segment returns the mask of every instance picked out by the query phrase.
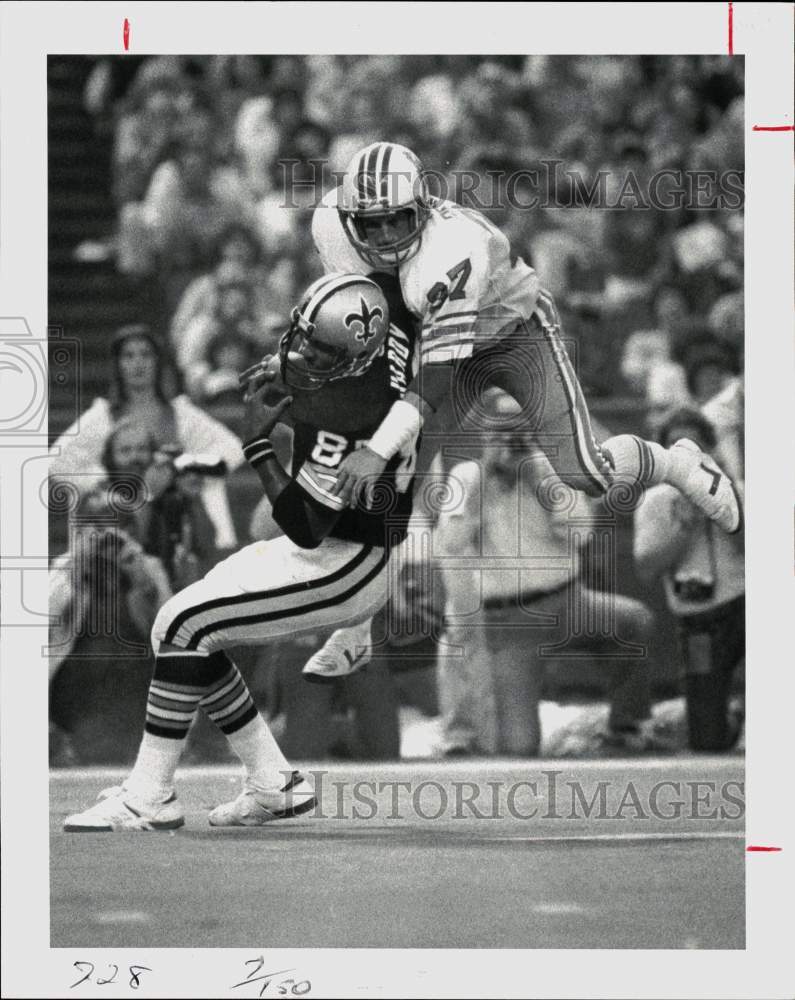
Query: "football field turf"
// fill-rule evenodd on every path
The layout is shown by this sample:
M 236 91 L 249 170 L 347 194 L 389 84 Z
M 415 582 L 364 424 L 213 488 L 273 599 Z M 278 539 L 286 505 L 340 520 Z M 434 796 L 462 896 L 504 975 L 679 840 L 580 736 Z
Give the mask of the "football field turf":
M 100 789 L 120 779 L 120 771 L 53 771 L 51 783 L 51 947 L 290 947 L 517 948 L 741 948 L 745 947 L 743 758 L 685 757 L 653 760 L 408 762 L 384 765 L 340 764 L 301 768 L 318 772 L 322 800 L 316 812 L 256 829 L 212 829 L 206 823 L 209 808 L 237 794 L 237 772 L 230 768 L 186 769 L 178 773 L 178 789 L 187 825 L 174 833 L 67 834 L 60 831 L 65 816 L 90 805 Z

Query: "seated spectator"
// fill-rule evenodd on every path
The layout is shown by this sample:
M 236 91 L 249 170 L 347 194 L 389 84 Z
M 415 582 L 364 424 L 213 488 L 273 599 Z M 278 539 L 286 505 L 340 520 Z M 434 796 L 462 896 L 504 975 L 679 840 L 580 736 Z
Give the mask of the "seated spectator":
M 114 423 L 127 416 L 150 433 L 158 449 L 170 444 L 194 454 L 212 454 L 223 460 L 230 471 L 244 463 L 239 440 L 231 431 L 196 406 L 184 395 L 175 395 L 169 384 L 169 369 L 160 340 L 144 325 L 132 325 L 118 330 L 111 343 L 112 376 L 107 397 L 99 397 L 54 443 L 51 449 L 50 477 L 57 480 L 70 480 L 81 492 L 91 488 L 105 478 L 107 471 L 102 464 L 103 450 Z M 206 479 L 201 486 L 202 503 L 215 528 L 217 546 L 222 549 L 234 547 L 237 543 L 224 483 L 221 479 Z
M 625 343 L 621 363 L 621 373 L 635 392 L 644 396 L 649 407 L 648 418 L 650 426 L 654 427 L 664 412 L 674 405 L 687 405 L 692 401 L 683 364 L 673 356 L 688 319 L 688 306 L 682 293 L 674 286 L 662 285 L 653 299 L 653 311 L 656 324 L 652 329 L 638 330 L 630 334 Z
M 743 660 L 745 637 L 744 558 L 742 534 L 730 536 L 716 529 L 684 496 L 666 484 L 650 488 L 635 514 L 634 554 L 639 574 L 648 581 L 662 579 L 669 608 L 677 619 L 684 664 L 684 688 L 688 716 L 689 746 L 695 750 L 723 751 L 732 748 L 738 735 L 741 720 L 729 712 L 729 700 L 735 671 Z M 681 408 L 670 412 L 659 431 L 659 442 L 666 446 L 685 436 L 694 441 L 708 453 L 717 445 L 713 427 L 703 414 L 695 409 Z M 734 481 L 742 492 L 742 479 Z
M 720 465 L 735 482 L 744 482 L 744 418 L 745 400 L 742 376 L 738 375 L 729 380 L 720 392 L 706 402 L 702 411 L 714 428 L 717 440 L 714 455 Z
M 249 366 L 248 355 L 260 357 L 267 353 L 274 353 L 278 347 L 278 339 L 270 336 L 259 322 L 255 312 L 254 289 L 249 271 L 240 265 L 224 262 L 215 271 L 213 308 L 209 313 L 196 315 L 186 328 L 177 347 L 177 363 L 183 374 L 189 394 L 198 401 L 206 398 L 205 379 L 216 370 L 210 360 L 210 348 L 214 342 L 217 347 L 225 340 L 229 345 L 241 345 L 243 349 L 242 366 L 235 369 L 236 374 Z
M 686 374 L 687 387 L 692 399 L 697 406 L 702 405 L 722 391 L 739 373 L 739 362 L 735 351 L 730 344 L 710 338 L 685 347 L 683 353 L 683 363 Z
M 245 185 L 235 170 L 218 166 L 207 142 L 195 143 L 186 139 L 175 145 L 173 155 L 156 168 L 142 202 L 126 205 L 120 216 L 119 249 L 119 267 L 125 273 L 137 276 L 155 275 L 163 290 L 165 308 L 170 313 L 175 309 L 193 274 L 210 263 L 218 238 L 232 222 L 245 220 L 251 216 L 254 203 Z
M 207 355 L 209 370 L 202 380 L 201 393 L 206 401 L 215 405 L 221 403 L 240 406 L 240 393 L 239 374 L 264 355 L 261 349 L 253 351 L 251 341 L 232 330 L 228 335 L 222 331 L 212 339 L 207 349 Z
M 220 234 L 213 252 L 214 269 L 195 277 L 185 290 L 177 308 L 171 318 L 169 334 L 172 351 L 176 354 L 187 327 L 197 316 L 210 315 L 217 306 L 218 289 L 217 279 L 221 265 L 230 264 L 246 271 L 254 298 L 254 312 L 261 317 L 268 317 L 274 310 L 270 302 L 268 283 L 269 268 L 265 266 L 262 246 L 252 229 L 241 223 L 233 223 Z
M 164 158 L 175 137 L 180 113 L 191 100 L 191 92 L 177 57 L 163 57 L 143 61 L 119 109 L 113 154 L 114 194 L 120 207 L 143 198 L 155 168 Z
M 447 630 L 439 653 L 439 692 L 449 752 L 535 756 L 541 747 L 539 707 L 546 668 L 572 657 L 592 656 L 610 691 L 611 713 L 604 745 L 625 750 L 644 749 L 648 742 L 641 725 L 649 716 L 649 648 L 653 625 L 652 615 L 642 603 L 613 592 L 592 590 L 580 576 L 580 547 L 590 531 L 593 517 L 586 497 L 573 493 L 573 511 L 552 502 L 561 486 L 544 454 L 529 446 L 525 435 L 509 429 L 520 411 L 517 403 L 502 394 L 488 395 L 490 440 L 478 460 L 460 463 L 448 474 L 449 494 L 457 499 L 440 515 L 434 538 L 434 551 L 443 570 L 447 600 Z

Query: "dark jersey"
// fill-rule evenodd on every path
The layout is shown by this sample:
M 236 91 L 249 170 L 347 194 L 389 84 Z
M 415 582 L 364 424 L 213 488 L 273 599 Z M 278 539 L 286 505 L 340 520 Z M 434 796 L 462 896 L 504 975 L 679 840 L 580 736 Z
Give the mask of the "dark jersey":
M 372 508 L 349 508 L 332 492 L 342 460 L 355 449 L 366 444 L 394 403 L 403 396 L 411 379 L 417 325 L 390 284 L 397 282 L 385 275 L 372 275 L 378 278 L 389 302 L 391 323 L 384 351 L 361 376 L 331 382 L 316 392 L 297 395 L 290 411 L 294 424 L 292 474 L 307 503 L 341 513 L 329 536 L 389 548 L 405 539 L 412 508 L 412 489 L 418 442 L 410 454 L 398 454 L 390 461 L 374 488 Z

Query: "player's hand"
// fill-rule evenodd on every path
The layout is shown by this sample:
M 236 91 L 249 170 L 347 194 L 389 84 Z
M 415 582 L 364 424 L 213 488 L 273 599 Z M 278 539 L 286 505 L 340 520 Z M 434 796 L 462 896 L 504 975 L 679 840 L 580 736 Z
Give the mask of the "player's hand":
M 261 380 L 258 388 L 252 389 L 250 382 L 244 398 L 245 408 L 243 426 L 244 441 L 249 441 L 255 438 L 269 437 L 276 425 L 282 420 L 283 416 L 293 401 L 293 396 L 283 396 L 274 404 L 266 402 L 272 389 L 272 379 L 265 378 Z
M 369 507 L 372 501 L 372 490 L 376 481 L 384 471 L 387 463 L 385 459 L 364 445 L 351 453 L 341 462 L 337 475 L 337 480 L 332 489 L 333 494 L 340 497 L 352 507 L 362 500 L 364 506 Z
M 279 398 L 289 395 L 290 391 L 283 381 L 281 375 L 281 363 L 278 355 L 265 355 L 261 361 L 247 369 L 238 376 L 239 385 L 244 389 L 244 402 L 248 402 L 248 397 L 266 384 L 270 387 L 268 393 L 269 402 L 277 402 Z

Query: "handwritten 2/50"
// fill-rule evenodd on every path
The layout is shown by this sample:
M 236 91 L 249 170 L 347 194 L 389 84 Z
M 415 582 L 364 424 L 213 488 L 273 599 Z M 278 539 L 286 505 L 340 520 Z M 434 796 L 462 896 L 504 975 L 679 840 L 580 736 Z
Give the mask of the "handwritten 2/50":
M 291 996 L 300 997 L 309 994 L 311 990 L 311 984 L 309 980 L 296 980 L 292 978 L 286 978 L 288 974 L 296 970 L 290 969 L 280 970 L 275 972 L 263 973 L 261 971 L 265 964 L 265 958 L 261 956 L 255 959 L 247 960 L 244 964 L 248 966 L 254 966 L 243 981 L 233 984 L 232 989 L 256 983 L 260 985 L 258 996 L 263 998 L 268 988 L 272 986 L 270 993 L 275 996 Z

